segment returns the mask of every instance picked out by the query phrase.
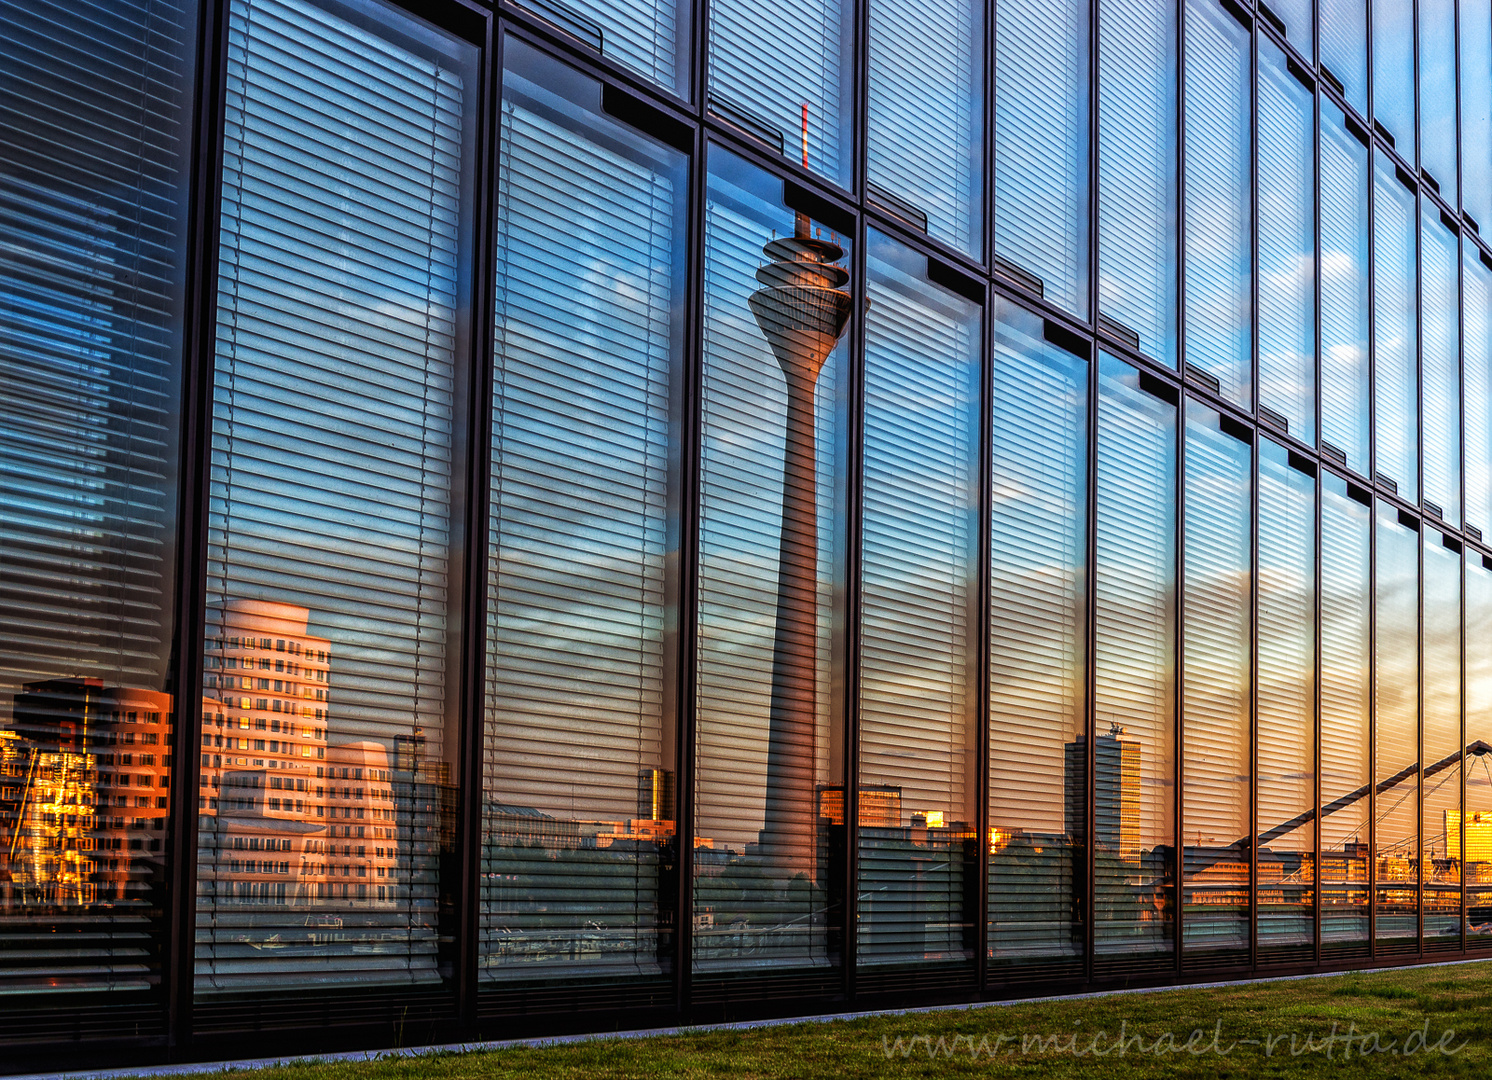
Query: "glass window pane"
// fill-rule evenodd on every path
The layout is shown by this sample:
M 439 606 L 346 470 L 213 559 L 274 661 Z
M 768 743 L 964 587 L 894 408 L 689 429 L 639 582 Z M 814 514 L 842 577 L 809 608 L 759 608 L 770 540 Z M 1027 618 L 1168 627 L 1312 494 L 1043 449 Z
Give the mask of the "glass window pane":
M 979 259 L 983 255 L 984 5 L 973 0 L 933 0 L 932 6 L 900 0 L 877 0 L 870 4 L 867 140 L 867 172 L 872 197 L 892 211 L 915 220 L 922 214 L 929 234 Z M 893 198 L 881 198 L 877 187 Z
M 1367 147 L 1346 129 L 1342 112 L 1323 100 L 1321 114 L 1321 181 L 1320 204 L 1321 238 L 1321 453 L 1363 476 L 1370 475 L 1369 460 L 1369 157 Z
M 604 56 L 634 70 L 668 90 L 687 98 L 690 92 L 689 51 L 691 4 L 685 0 L 521 0 L 521 4 L 594 46 Z
M 1284 52 L 1261 37 L 1258 80 L 1259 140 L 1258 196 L 1259 296 L 1259 400 L 1261 408 L 1273 411 L 1291 435 L 1309 445 L 1315 444 L 1315 173 L 1313 95 L 1288 72 Z
M 1378 953 L 1385 954 L 1416 950 L 1418 933 L 1417 866 L 1420 852 L 1417 816 L 1419 793 L 1418 710 L 1418 534 L 1390 504 L 1378 503 L 1375 588 L 1376 651 L 1375 795 L 1376 931 Z
M 1006 0 L 996 6 L 995 172 L 995 253 L 1025 274 L 1040 280 L 1042 295 L 1053 304 L 1083 318 L 1088 312 L 1089 3 L 1085 0 Z
M 852 77 L 853 5 L 849 0 L 714 0 L 709 4 L 707 101 L 712 112 L 781 150 L 785 156 L 848 188 L 853 140 Z
M 1448 843 L 1462 842 L 1466 886 L 1467 928 L 1467 947 L 1485 945 L 1492 937 L 1492 558 L 1467 558 L 1465 574 L 1465 791 L 1464 820 L 1461 830 L 1449 829 Z
M 1113 974 L 1171 966 L 1175 936 L 1175 731 L 1176 410 L 1174 394 L 1113 356 L 1101 356 L 1098 418 L 1094 793 L 1094 946 L 1100 973 Z
M 1462 748 L 1461 559 L 1460 543 L 1429 527 L 1423 534 L 1424 572 L 1423 639 L 1424 717 L 1423 744 L 1423 856 L 1420 862 L 1424 892 L 1424 934 L 1426 951 L 1461 948 L 1461 872 L 1458 835 L 1452 851 L 1452 834 L 1458 831 L 1461 817 Z
M 1186 413 L 1183 646 L 1183 729 L 1184 943 L 1187 953 L 1230 954 L 1246 961 L 1249 947 L 1251 599 L 1251 446 L 1238 437 L 1248 431 L 1232 421 L 1221 427 L 1219 413 L 1188 399 Z
M 667 572 L 678 542 L 668 522 L 677 451 L 670 443 L 682 328 L 686 160 L 600 115 L 600 86 L 512 39 L 506 43 L 497 203 L 496 374 L 494 381 L 487 599 L 480 972 L 492 979 L 653 974 L 666 969 L 677 900 L 673 889 L 676 747 L 666 629 L 677 586 Z
M 199 993 L 343 982 L 428 983 L 441 977 L 440 870 L 452 849 L 460 608 L 459 511 L 466 358 L 464 238 L 470 231 L 467 147 L 477 83 L 476 52 L 379 3 L 361 3 L 356 22 L 301 0 L 245 0 L 231 7 L 208 545 L 207 666 L 219 679 L 204 692 L 212 764 L 204 764 L 198 864 L 196 981 Z M 373 94 L 391 103 L 376 114 L 358 104 Z
M 1478 530 L 1480 537 L 1492 538 L 1492 270 L 1479 258 L 1477 249 L 1467 242 L 1463 259 L 1464 305 L 1464 342 L 1463 371 L 1465 427 L 1465 525 Z
M 783 182 L 719 148 L 711 148 L 705 211 L 704 326 L 695 800 L 694 965 L 708 971 L 831 963 L 829 925 L 842 918 L 843 896 L 830 894 L 841 879 L 844 846 L 842 710 L 833 676 L 841 614 L 835 604 L 843 553 L 846 400 L 843 337 L 851 308 L 847 240 L 783 204 Z M 815 307 L 795 307 L 796 290 L 817 289 Z
M 1372 601 L 1370 575 L 1372 516 L 1365 489 L 1353 488 L 1332 473 L 1322 473 L 1321 600 L 1321 783 L 1320 868 L 1322 955 L 1340 957 L 1366 954 L 1369 935 L 1368 891 L 1371 795 L 1370 694 Z
M 1418 448 L 1417 383 L 1418 317 L 1416 297 L 1416 198 L 1397 177 L 1395 166 L 1381 153 L 1375 168 L 1374 243 L 1374 356 L 1376 480 L 1412 503 L 1419 500 L 1417 453 Z
M 175 740 L 171 661 L 175 595 L 184 270 L 195 71 L 195 5 L 163 3 L 122 16 L 107 6 L 64 11 L 51 4 L 0 7 L 0 397 L 0 941 L 0 996 L 9 1020 L 24 1026 L 26 1007 L 68 990 L 135 991 L 160 983 L 165 932 L 169 788 Z
M 1260 960 L 1310 960 L 1314 958 L 1315 856 L 1315 713 L 1316 709 L 1315 480 L 1310 466 L 1268 439 L 1261 441 L 1259 466 L 1257 820 L 1257 918 Z
M 1314 58 L 1313 23 L 1313 0 L 1271 0 L 1261 6 L 1268 9 L 1278 20 L 1284 23 L 1287 39 L 1308 61 Z M 1322 0 L 1327 4 L 1331 0 Z
M 1419 65 L 1418 69 L 1421 131 L 1420 164 L 1438 186 L 1438 190 L 1452 207 L 1457 206 L 1457 119 L 1455 106 L 1457 87 L 1456 54 L 1456 0 L 1418 0 L 1419 42 Z
M 1373 117 L 1388 133 L 1400 155 L 1413 164 L 1415 160 L 1415 35 L 1414 0 L 1372 0 Z
M 1481 226 L 1492 222 L 1492 5 L 1475 0 L 1462 0 L 1459 6 L 1460 20 L 1460 163 L 1462 178 L 1461 191 L 1463 209 Z
M 997 320 L 993 384 L 993 455 L 991 489 L 990 821 L 989 920 L 990 962 L 1002 979 L 1019 977 L 1023 969 L 1043 975 L 1081 974 L 1085 934 L 1083 884 L 1086 873 L 1088 747 L 1085 722 L 1087 361 L 1046 341 L 1041 319 L 1007 304 Z M 1115 739 L 1099 741 L 1097 797 L 1106 814 L 1098 836 L 1112 858 L 1121 827 L 1114 819 Z
M 972 960 L 977 915 L 967 904 L 977 872 L 977 545 L 978 410 L 982 312 L 979 306 L 927 282 L 927 259 L 872 231 L 867 254 L 867 288 L 871 303 L 866 323 L 860 685 L 858 960 L 863 964 Z
M 1213 377 L 1223 398 L 1253 411 L 1252 373 L 1251 52 L 1250 32 L 1213 0 L 1186 0 L 1185 283 L 1185 363 Z
M 1363 116 L 1367 116 L 1367 39 L 1366 0 L 1319 0 L 1319 16 L 1321 27 L 1321 66 L 1329 81 L 1334 80 L 1341 85 L 1345 100 Z
M 1105 329 L 1131 340 L 1137 350 L 1173 368 L 1176 363 L 1177 311 L 1177 20 L 1174 0 L 1114 0 L 1099 5 L 1100 68 L 1099 85 L 1099 313 Z
M 1457 236 L 1444 227 L 1434 206 L 1426 199 L 1422 223 L 1421 313 L 1422 327 L 1421 379 L 1422 383 L 1424 502 L 1428 512 L 1455 525 L 1461 524 L 1461 466 L 1459 290 L 1459 244 Z

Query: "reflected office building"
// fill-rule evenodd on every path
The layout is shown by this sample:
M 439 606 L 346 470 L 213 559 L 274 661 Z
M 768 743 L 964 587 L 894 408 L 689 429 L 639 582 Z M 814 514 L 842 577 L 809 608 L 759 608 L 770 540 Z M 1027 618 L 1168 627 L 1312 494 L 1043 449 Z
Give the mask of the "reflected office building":
M 643 5 L 606 0 L 242 0 L 59 4 L 0 6 L 0 841 L 0 1073 L 408 1046 L 867 1010 L 1492 956 L 1492 8 L 1474 0 L 1019 0 L 731 0 Z

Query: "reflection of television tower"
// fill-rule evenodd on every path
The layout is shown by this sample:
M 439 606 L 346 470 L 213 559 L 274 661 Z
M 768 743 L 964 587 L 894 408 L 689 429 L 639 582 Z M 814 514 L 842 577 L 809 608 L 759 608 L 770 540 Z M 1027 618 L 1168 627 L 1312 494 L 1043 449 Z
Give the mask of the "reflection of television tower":
M 794 237 L 773 240 L 762 249 L 770 261 L 755 272 L 762 287 L 750 296 L 749 305 L 784 374 L 788 391 L 778 589 L 774 644 L 764 827 L 760 836 L 761 853 L 790 875 L 802 872 L 815 877 L 815 755 L 818 537 L 816 487 L 815 386 L 823 364 L 845 330 L 851 307 L 847 271 L 834 264 L 844 253 L 839 244 L 811 238 L 807 214 L 797 213 Z

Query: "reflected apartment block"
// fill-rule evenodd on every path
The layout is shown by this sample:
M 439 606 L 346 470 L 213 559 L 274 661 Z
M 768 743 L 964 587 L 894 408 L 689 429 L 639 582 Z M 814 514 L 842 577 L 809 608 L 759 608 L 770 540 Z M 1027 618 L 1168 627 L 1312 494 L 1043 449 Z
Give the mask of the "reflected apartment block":
M 269 904 L 299 906 L 389 905 L 399 900 L 400 807 L 411 811 L 416 781 L 397 781 L 388 746 L 370 740 L 338 742 L 332 730 L 332 657 L 330 640 L 309 634 L 310 611 L 286 603 L 242 600 L 226 603 L 205 660 L 201 770 L 199 868 L 202 895 L 220 904 Z M 404 764 L 418 769 L 416 748 L 409 747 Z

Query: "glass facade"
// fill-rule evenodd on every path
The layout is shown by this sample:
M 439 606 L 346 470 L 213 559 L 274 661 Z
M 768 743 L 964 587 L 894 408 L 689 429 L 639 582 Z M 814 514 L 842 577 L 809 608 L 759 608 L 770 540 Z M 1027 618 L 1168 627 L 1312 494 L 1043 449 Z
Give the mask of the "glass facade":
M 179 0 L 92 6 L 0 5 L 0 529 L 0 1073 L 129 1044 L 143 1056 L 228 1057 L 337 1040 L 376 1046 L 892 1005 L 1407 959 L 1492 950 L 1492 263 L 1492 15 L 1465 0 L 790 0 L 484 0 L 432 9 L 398 0 Z

